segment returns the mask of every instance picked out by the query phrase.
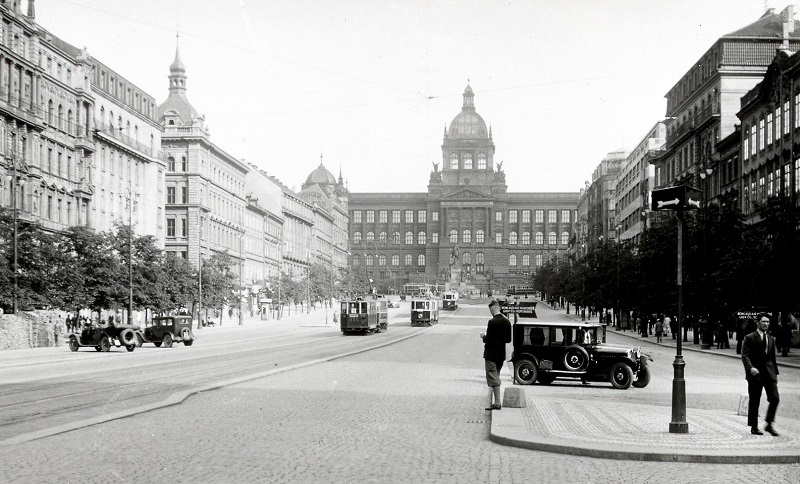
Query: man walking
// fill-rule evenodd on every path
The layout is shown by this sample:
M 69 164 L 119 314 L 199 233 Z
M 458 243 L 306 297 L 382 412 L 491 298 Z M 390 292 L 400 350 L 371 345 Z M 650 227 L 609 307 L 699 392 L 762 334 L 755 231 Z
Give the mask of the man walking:
M 766 426 L 764 430 L 773 436 L 780 435 L 773 429 L 773 424 L 779 402 L 779 397 L 777 379 L 779 373 L 776 361 L 776 353 L 775 340 L 767 333 L 770 323 L 769 317 L 765 312 L 758 316 L 758 329 L 744 337 L 742 348 L 742 359 L 745 369 L 749 397 L 748 412 L 748 424 L 751 428 L 751 433 L 755 435 L 763 435 L 758 426 L 758 417 L 762 388 L 767 395 L 768 407 L 766 417 Z
M 501 383 L 499 375 L 506 358 L 506 350 L 505 345 L 511 341 L 511 323 L 500 311 L 500 305 L 497 300 L 493 300 L 489 303 L 489 307 L 492 317 L 488 322 L 486 333 L 479 333 L 484 343 L 484 351 L 483 356 L 485 360 L 485 369 L 487 384 L 491 389 L 494 403 L 485 409 L 488 410 L 501 410 Z

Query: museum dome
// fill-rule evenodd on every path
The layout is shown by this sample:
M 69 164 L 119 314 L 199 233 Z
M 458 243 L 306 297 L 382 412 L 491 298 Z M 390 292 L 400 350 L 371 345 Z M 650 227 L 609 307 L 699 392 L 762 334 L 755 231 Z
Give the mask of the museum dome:
M 328 170 L 324 166 L 321 161 L 319 166 L 313 171 L 309 174 L 306 180 L 305 184 L 306 186 L 314 184 L 327 185 L 336 185 L 337 183 L 336 177 Z
M 488 137 L 488 131 L 486 123 L 480 115 L 475 111 L 474 102 L 474 94 L 472 89 L 468 84 L 464 91 L 463 96 L 464 100 L 461 112 L 454 118 L 449 127 L 448 134 L 450 138 L 467 138 L 471 139 Z

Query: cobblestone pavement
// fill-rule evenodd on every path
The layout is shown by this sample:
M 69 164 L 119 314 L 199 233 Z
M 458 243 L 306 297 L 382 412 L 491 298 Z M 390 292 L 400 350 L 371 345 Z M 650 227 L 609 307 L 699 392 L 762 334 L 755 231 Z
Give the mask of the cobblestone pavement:
M 419 336 L 391 346 L 193 396 L 180 405 L 15 446 L 0 449 L 4 481 L 15 483 L 162 483 L 300 482 L 305 483 L 420 483 L 545 483 L 564 482 L 601 483 L 748 482 L 794 483 L 800 481 L 800 466 L 787 464 L 743 465 L 627 461 L 550 453 L 505 446 L 489 441 L 491 416 L 484 409 L 488 400 L 481 357 L 482 347 L 477 333 L 485 326 L 486 316 L 472 321 L 462 318 L 443 321 Z M 503 381 L 510 382 L 510 373 L 504 368 Z M 549 400 L 550 405 L 562 405 L 558 400 Z

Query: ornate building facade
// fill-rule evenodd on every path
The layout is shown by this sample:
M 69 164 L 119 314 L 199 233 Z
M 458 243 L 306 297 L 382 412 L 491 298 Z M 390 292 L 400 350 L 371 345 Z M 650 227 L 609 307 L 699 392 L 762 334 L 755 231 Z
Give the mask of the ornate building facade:
M 494 161 L 495 149 L 491 129 L 475 109 L 473 89 L 468 85 L 464 91 L 462 109 L 444 130 L 441 162 L 433 164 L 427 193 L 349 193 L 349 229 L 352 265 L 362 266 L 381 291 L 400 291 L 405 283 L 425 283 L 466 290 L 486 291 L 500 289 L 509 284 L 527 282 L 533 272 L 551 258 L 566 256 L 573 230 L 579 193 L 508 193 L 503 165 Z

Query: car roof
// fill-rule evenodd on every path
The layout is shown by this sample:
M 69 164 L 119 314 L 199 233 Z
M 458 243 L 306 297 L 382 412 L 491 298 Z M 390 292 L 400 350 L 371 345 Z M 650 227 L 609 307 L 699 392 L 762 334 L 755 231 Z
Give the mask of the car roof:
M 586 328 L 602 327 L 603 325 L 597 322 L 588 322 L 566 321 L 558 322 L 546 321 L 542 321 L 530 319 L 520 319 L 514 324 L 519 325 L 531 326 L 554 327 Z

